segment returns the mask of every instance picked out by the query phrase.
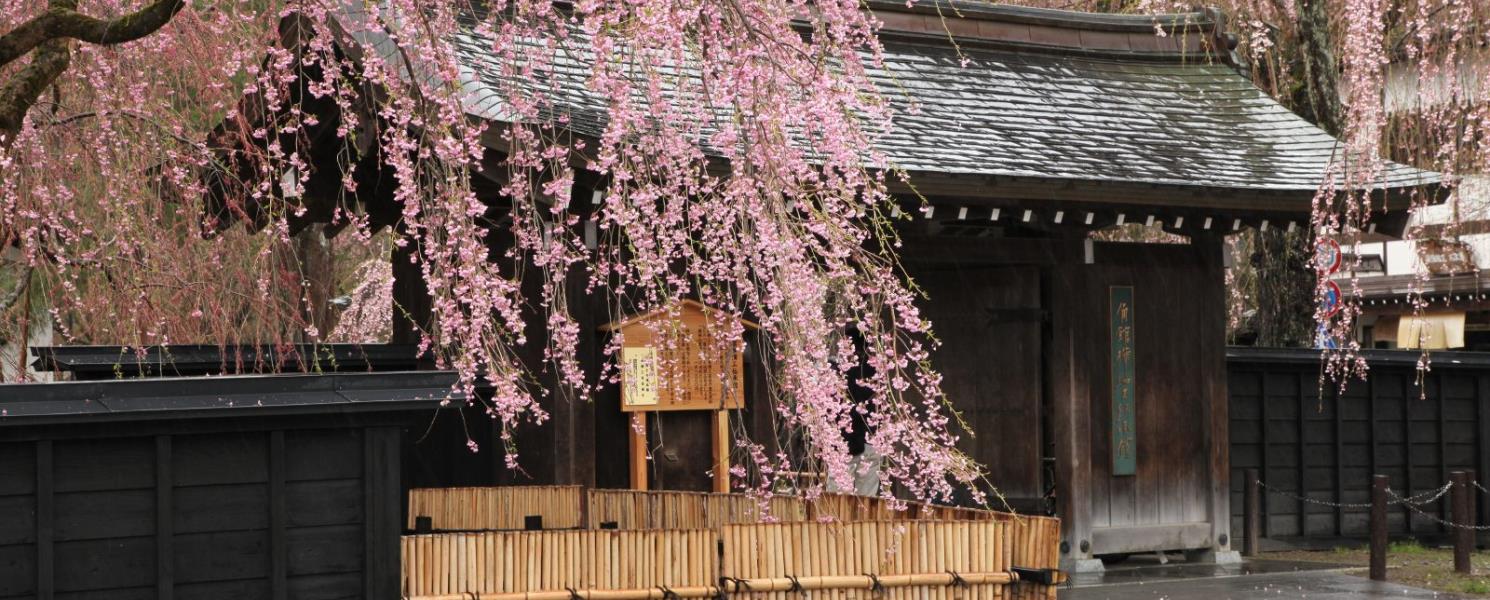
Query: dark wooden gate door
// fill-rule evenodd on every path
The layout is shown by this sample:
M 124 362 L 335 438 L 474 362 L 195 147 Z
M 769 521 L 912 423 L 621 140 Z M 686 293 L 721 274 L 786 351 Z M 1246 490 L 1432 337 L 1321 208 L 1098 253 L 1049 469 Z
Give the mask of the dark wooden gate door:
M 1098 244 L 1095 263 L 1083 270 L 1072 316 L 1080 367 L 1089 380 L 1092 553 L 1101 554 L 1216 547 L 1219 536 L 1225 532 L 1224 483 L 1224 420 L 1212 419 L 1218 406 L 1224 411 L 1224 293 L 1217 246 L 1198 250 L 1190 245 Z M 1131 351 L 1135 364 L 1132 369 L 1132 438 L 1137 443 L 1133 470 L 1119 469 L 1113 455 L 1117 430 L 1125 423 L 1115 415 L 1114 401 L 1123 393 L 1114 376 L 1114 289 L 1126 289 L 1132 310 Z
M 988 482 L 1021 510 L 1040 504 L 1043 493 L 1041 481 L 1041 450 L 1044 446 L 1040 421 L 1042 388 L 1042 326 L 1041 285 L 1039 269 L 1033 266 L 945 266 L 928 267 L 916 273 L 916 281 L 930 297 L 925 310 L 942 345 L 933 355 L 933 364 L 943 373 L 943 389 L 973 433 L 963 435 L 959 447 L 988 469 Z

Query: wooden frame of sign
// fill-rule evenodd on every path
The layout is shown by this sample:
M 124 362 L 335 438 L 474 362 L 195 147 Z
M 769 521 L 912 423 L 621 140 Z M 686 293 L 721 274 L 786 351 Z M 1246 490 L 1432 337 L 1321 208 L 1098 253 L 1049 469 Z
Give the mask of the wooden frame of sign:
M 742 346 L 729 351 L 718 349 L 710 325 L 710 319 L 736 319 L 745 327 L 757 329 L 758 325 L 686 298 L 672 307 L 657 310 L 603 326 L 602 331 L 621 333 L 623 339 L 618 359 L 621 376 L 621 411 L 631 413 L 632 427 L 630 438 L 630 480 L 632 489 L 645 490 L 648 486 L 646 464 L 646 413 L 662 411 L 713 411 L 716 419 L 712 430 L 714 461 L 714 492 L 729 492 L 729 447 L 728 411 L 743 408 L 744 363 Z M 671 343 L 663 336 L 675 336 Z

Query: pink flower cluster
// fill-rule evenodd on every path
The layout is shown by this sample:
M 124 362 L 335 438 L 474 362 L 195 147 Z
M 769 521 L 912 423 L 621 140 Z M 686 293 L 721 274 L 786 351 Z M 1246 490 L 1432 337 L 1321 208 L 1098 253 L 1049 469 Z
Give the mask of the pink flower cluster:
M 611 366 L 589 373 L 579 350 L 584 333 L 572 311 L 585 295 L 604 295 L 617 316 L 671 306 L 685 296 L 760 323 L 755 349 L 770 367 L 766 393 L 793 451 L 769 457 L 758 442 L 744 441 L 737 470 L 754 474 L 747 485 L 767 496 L 788 472 L 819 470 L 844 485 L 853 477 L 843 432 L 858 411 L 869 425 L 869 443 L 886 456 L 881 492 L 901 488 L 922 499 L 945 499 L 977 477 L 979 467 L 958 452 L 938 374 L 929 366 L 930 330 L 896 262 L 884 166 L 873 140 L 894 124 L 865 70 L 878 60 L 877 23 L 856 0 L 606 1 L 493 0 L 476 9 L 468 2 L 292 0 L 266 11 L 248 0 L 189 7 L 161 33 L 121 47 L 81 47 L 55 106 L 36 111 L 24 134 L 0 158 L 0 236 L 48 274 L 54 320 L 73 339 L 148 345 L 178 341 L 275 342 L 322 337 L 305 316 L 311 306 L 290 223 L 312 209 L 300 195 L 327 164 L 308 150 L 325 134 L 341 140 L 346 156 L 376 153 L 390 176 L 399 216 L 397 243 L 425 277 L 434 313 L 422 347 L 460 375 L 459 392 L 491 389 L 485 410 L 502 427 L 507 463 L 517 466 L 513 428 L 546 422 L 552 401 L 582 402 L 617 376 Z M 260 236 L 236 227 L 202 238 L 202 197 L 218 183 L 203 177 L 221 159 L 202 142 L 219 122 L 250 119 L 236 109 L 242 91 L 276 118 L 225 132 L 245 154 L 231 184 L 243 192 L 222 214 L 264 229 Z M 353 243 L 371 240 L 370 221 L 347 200 L 331 218 Z M 386 316 L 374 311 L 348 318 L 332 337 L 367 340 Z M 353 295 L 360 307 L 384 297 L 384 272 L 367 266 Z M 480 82 L 485 98 L 473 97 L 478 82 L 460 54 L 473 39 L 496 77 Z M 709 337 L 727 348 L 742 348 L 748 334 L 732 319 L 719 319 Z M 302 27 L 298 49 L 276 45 L 274 25 L 292 15 Z M 0 7 L 0 29 L 34 14 L 38 0 Z M 346 198 L 359 194 L 355 161 L 337 162 Z M 323 134 L 324 114 L 302 110 L 311 100 L 336 106 L 336 127 Z M 871 400 L 853 403 L 847 379 L 860 371 Z M 83 1 L 96 14 L 118 13 L 130 0 Z M 500 180 L 501 199 L 477 193 L 477 177 Z M 500 115 L 470 118 L 478 102 Z M 599 125 L 585 136 L 574 126 L 581 118 Z

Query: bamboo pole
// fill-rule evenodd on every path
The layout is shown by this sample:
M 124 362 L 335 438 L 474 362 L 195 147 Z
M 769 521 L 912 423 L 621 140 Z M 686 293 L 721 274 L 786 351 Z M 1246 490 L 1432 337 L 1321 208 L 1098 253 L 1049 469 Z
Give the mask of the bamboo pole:
M 609 590 L 574 590 L 504 593 L 472 592 L 417 596 L 410 596 L 408 600 L 496 600 L 650 600 L 664 600 L 666 594 L 662 586 L 657 587 Z M 793 592 L 795 584 L 803 591 L 838 589 L 873 589 L 876 579 L 865 575 L 848 576 L 811 576 L 795 578 L 762 578 L 736 581 L 728 580 L 723 582 L 723 593 L 760 592 Z M 925 573 L 923 574 L 887 575 L 877 577 L 879 585 L 885 588 L 896 588 L 918 586 L 948 586 L 953 584 L 953 576 L 947 573 Z M 1018 580 L 1014 574 L 1006 572 L 961 573 L 959 575 L 968 585 L 1007 585 Z M 705 598 L 717 596 L 721 591 L 720 585 L 672 587 L 667 590 L 681 598 Z

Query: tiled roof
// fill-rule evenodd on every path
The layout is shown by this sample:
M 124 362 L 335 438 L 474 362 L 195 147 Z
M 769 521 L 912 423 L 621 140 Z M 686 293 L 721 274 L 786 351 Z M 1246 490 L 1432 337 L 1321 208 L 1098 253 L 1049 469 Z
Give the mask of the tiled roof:
M 885 70 L 875 76 L 885 86 L 897 81 L 906 93 L 888 95 L 898 107 L 896 129 L 882 139 L 884 149 L 900 167 L 911 171 L 1021 176 L 1108 182 L 1133 182 L 1249 189 L 1314 191 L 1338 146 L 1332 137 L 1280 105 L 1227 64 L 1139 61 L 963 47 L 961 54 L 947 48 L 887 41 Z M 1436 182 L 1436 175 L 1393 164 L 1384 177 L 1389 187 Z
M 883 12 L 884 68 L 871 74 L 896 109 L 895 129 L 880 138 L 880 147 L 894 165 L 914 173 L 998 176 L 1104 183 L 1144 184 L 1301 195 L 1313 194 L 1339 146 L 1335 139 L 1274 101 L 1229 63 L 1229 50 L 1215 51 L 1225 38 L 1216 34 L 1217 13 L 1141 17 L 1087 14 L 953 1 L 958 15 L 929 15 L 926 2 L 907 12 L 901 3 L 870 0 L 877 10 L 900 6 L 900 12 Z M 568 114 L 568 127 L 580 135 L 596 136 L 603 130 L 605 101 L 586 89 L 587 57 L 571 52 L 558 60 L 552 88 L 561 91 L 554 112 Z M 456 42 L 467 69 L 464 82 L 472 115 L 504 121 L 501 83 L 488 40 L 469 27 Z M 1383 188 L 1400 188 L 1438 183 L 1439 175 L 1392 163 L 1382 177 Z M 1156 36 L 1155 24 L 1169 28 L 1170 36 Z M 959 39 L 955 48 L 949 40 L 949 31 Z

